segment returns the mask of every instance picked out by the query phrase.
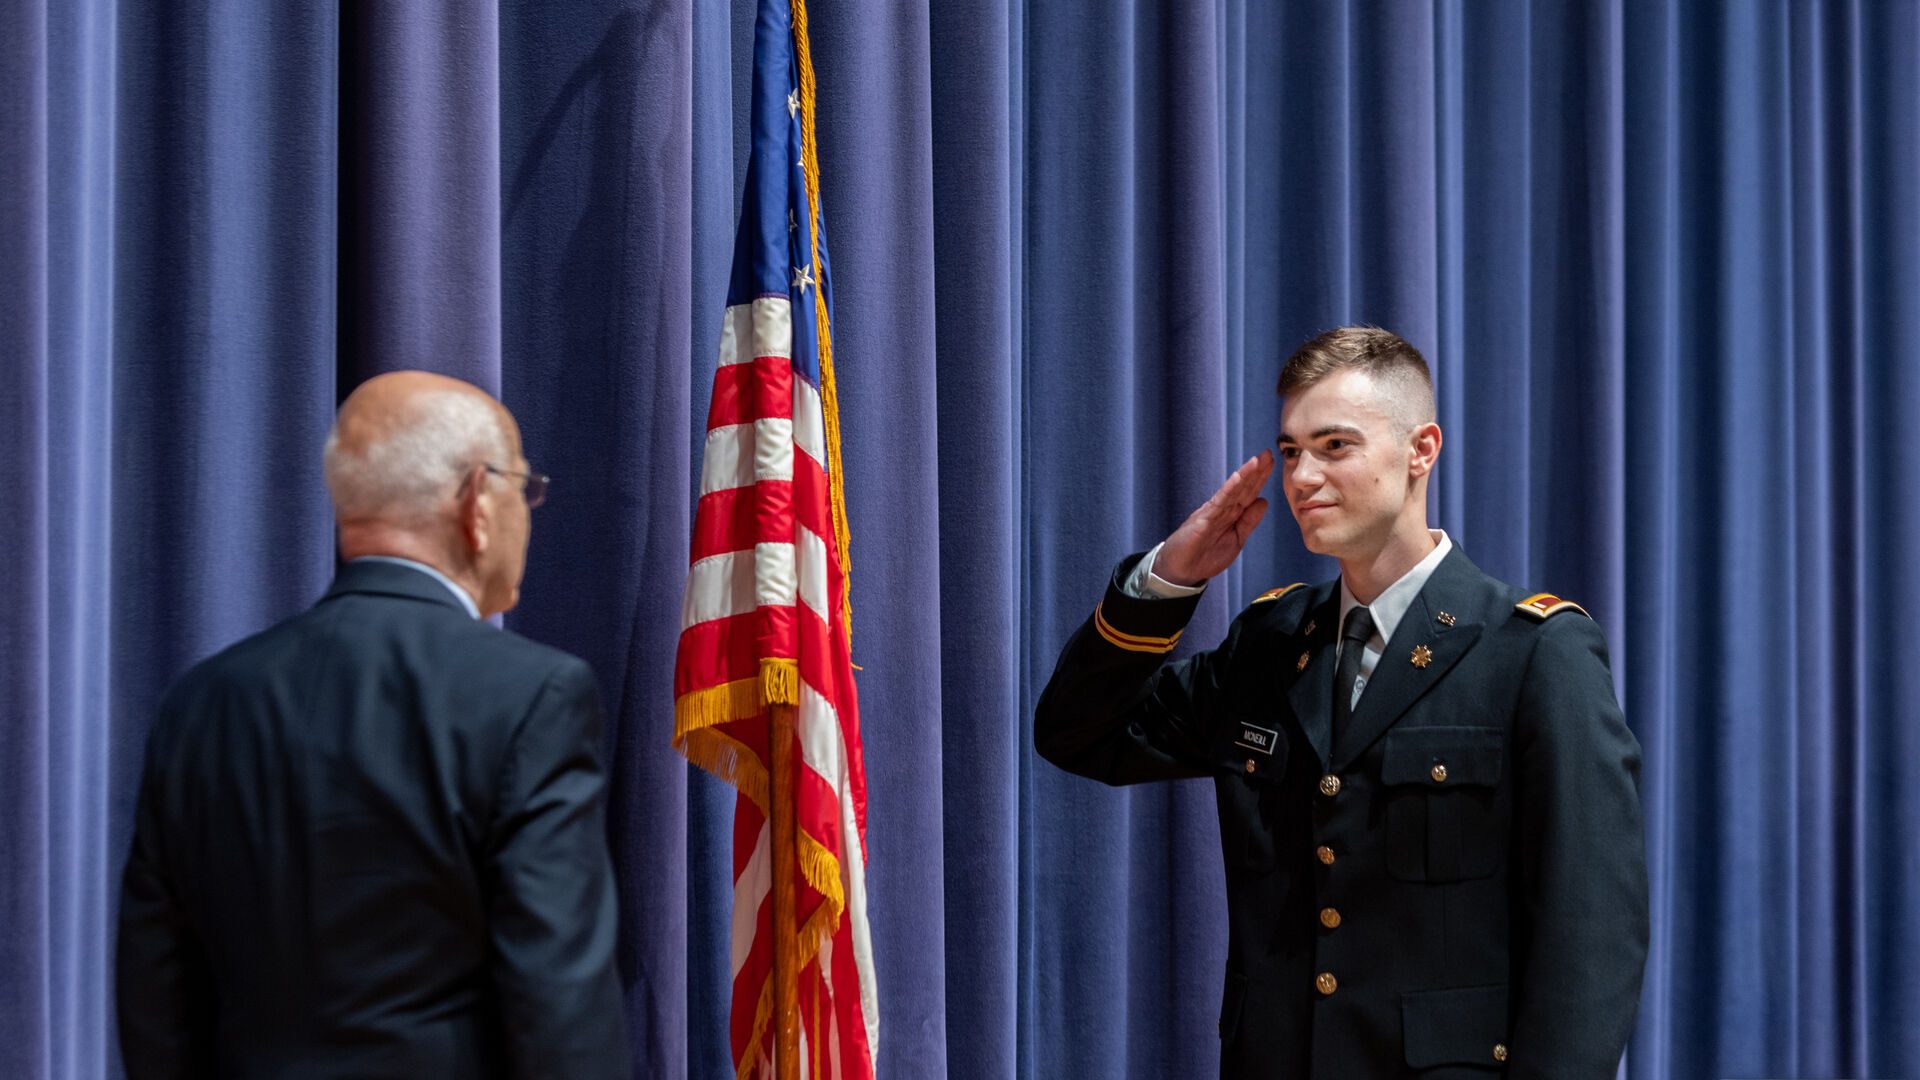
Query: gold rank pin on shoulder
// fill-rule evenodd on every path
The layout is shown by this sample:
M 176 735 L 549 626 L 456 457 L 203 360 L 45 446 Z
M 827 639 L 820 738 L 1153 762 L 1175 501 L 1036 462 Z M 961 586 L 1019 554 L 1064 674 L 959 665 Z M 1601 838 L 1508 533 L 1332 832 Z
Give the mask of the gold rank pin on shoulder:
M 1305 583 L 1297 582 L 1289 585 L 1269 590 L 1255 597 L 1250 603 L 1255 604 L 1279 600 L 1295 590 L 1305 587 Z
M 1549 593 L 1538 593 L 1516 604 L 1516 611 L 1538 621 L 1544 621 L 1551 616 L 1567 611 L 1573 611 L 1590 618 L 1590 614 L 1578 604 Z

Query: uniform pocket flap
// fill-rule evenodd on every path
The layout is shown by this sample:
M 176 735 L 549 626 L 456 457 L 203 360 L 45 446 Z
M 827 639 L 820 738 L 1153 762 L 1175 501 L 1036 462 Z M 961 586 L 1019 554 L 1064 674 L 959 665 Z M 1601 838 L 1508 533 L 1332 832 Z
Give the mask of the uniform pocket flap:
M 1507 1023 L 1508 988 L 1504 985 L 1408 992 L 1402 995 L 1404 1056 L 1408 1067 L 1419 1069 L 1451 1064 L 1474 1065 L 1495 1068 L 1504 1060 Z
M 1497 785 L 1502 769 L 1504 738 L 1501 729 L 1470 727 L 1418 727 L 1388 732 L 1383 741 L 1382 781 L 1386 784 L 1421 784 L 1435 789 L 1461 785 Z

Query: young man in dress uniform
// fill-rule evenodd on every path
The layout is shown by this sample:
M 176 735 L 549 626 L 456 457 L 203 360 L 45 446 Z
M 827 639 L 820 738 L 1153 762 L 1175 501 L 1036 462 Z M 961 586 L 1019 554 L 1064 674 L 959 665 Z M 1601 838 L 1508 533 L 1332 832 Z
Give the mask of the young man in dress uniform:
M 1114 785 L 1199 776 L 1215 780 L 1227 886 L 1230 943 L 1220 1023 L 1222 1076 L 1292 1078 L 1613 1077 L 1635 1014 L 1648 938 L 1647 886 L 1637 782 L 1640 750 L 1616 703 L 1602 633 L 1579 605 L 1493 580 L 1426 519 L 1428 481 L 1442 447 L 1428 366 L 1413 346 L 1386 330 L 1343 327 L 1308 342 L 1283 366 L 1280 453 L 1253 457 L 1157 549 L 1121 561 L 1099 606 L 1069 641 L 1035 712 L 1037 750 L 1060 768 Z M 1165 664 L 1207 581 L 1231 565 L 1268 506 L 1259 493 L 1275 467 L 1307 549 L 1339 559 L 1338 580 L 1276 589 L 1256 598 L 1213 650 Z

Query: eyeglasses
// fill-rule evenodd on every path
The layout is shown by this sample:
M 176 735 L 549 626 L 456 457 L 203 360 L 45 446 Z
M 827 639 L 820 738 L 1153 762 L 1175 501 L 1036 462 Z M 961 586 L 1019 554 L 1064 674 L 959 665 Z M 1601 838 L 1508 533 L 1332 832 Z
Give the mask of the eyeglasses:
M 548 475 L 527 471 L 517 471 L 501 469 L 491 464 L 483 464 L 486 471 L 504 477 L 516 477 L 524 479 L 523 489 L 526 502 L 529 509 L 540 506 L 544 500 L 551 481 Z

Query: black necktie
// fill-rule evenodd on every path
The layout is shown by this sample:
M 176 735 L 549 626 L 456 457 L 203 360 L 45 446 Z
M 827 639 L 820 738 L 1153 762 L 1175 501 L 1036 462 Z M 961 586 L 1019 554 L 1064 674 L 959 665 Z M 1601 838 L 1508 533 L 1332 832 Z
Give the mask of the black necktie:
M 1351 716 L 1354 687 L 1360 671 L 1364 647 L 1374 632 L 1374 624 L 1369 609 L 1364 605 L 1356 605 L 1345 618 L 1342 629 L 1343 644 L 1335 675 L 1332 739 L 1336 746 L 1344 734 Z

